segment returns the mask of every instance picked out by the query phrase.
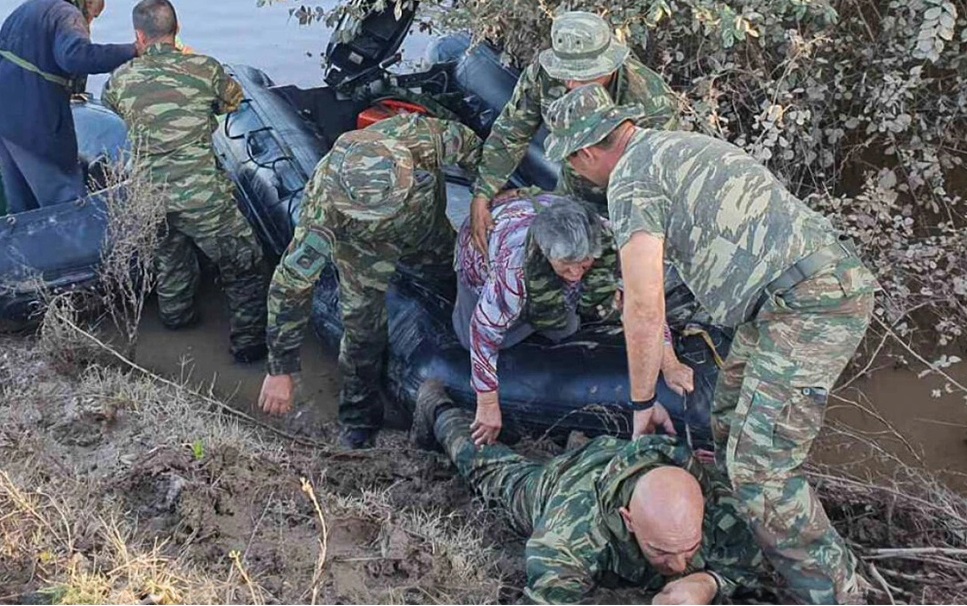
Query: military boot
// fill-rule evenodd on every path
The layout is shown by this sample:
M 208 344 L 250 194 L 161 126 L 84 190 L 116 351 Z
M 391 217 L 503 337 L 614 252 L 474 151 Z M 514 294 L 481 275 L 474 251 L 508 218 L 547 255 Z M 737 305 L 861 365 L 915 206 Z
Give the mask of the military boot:
M 453 401 L 449 397 L 442 382 L 434 379 L 428 379 L 422 384 L 418 392 L 410 434 L 410 441 L 417 447 L 426 450 L 442 450 L 436 438 L 434 431 L 434 426 L 437 416 L 441 411 L 454 405 Z

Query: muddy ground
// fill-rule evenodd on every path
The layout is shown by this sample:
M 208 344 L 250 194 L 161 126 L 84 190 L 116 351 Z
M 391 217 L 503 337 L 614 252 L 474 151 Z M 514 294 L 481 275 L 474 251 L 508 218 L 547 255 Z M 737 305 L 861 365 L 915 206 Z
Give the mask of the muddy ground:
M 196 602 L 289 603 L 440 603 L 515 602 L 524 583 L 522 540 L 509 532 L 499 514 L 479 503 L 442 455 L 412 450 L 403 431 L 384 431 L 374 451 L 346 454 L 305 447 L 225 414 L 205 396 L 209 394 L 251 414 L 262 376 L 261 364 L 242 366 L 231 363 L 221 295 L 209 287 L 200 298 L 203 325 L 177 334 L 161 329 L 149 305 L 142 327 L 136 362 L 193 389 L 199 396 L 123 368 L 80 365 L 64 369 L 34 337 L 4 338 L 0 348 L 0 603 Z M 967 470 L 967 417 L 962 399 L 952 395 L 930 398 L 935 379 L 917 380 L 913 370 L 889 368 L 854 383 L 834 406 L 821 457 L 833 468 L 891 476 L 898 468 L 869 458 L 869 450 L 842 436 L 859 428 L 891 452 L 942 471 L 950 485 L 960 485 Z M 862 545 L 931 544 L 929 536 L 950 543 L 950 529 L 932 527 L 930 520 L 962 516 L 962 500 L 948 504 L 952 514 L 920 516 L 916 499 L 911 521 L 893 525 L 909 513 L 891 492 L 867 493 L 865 488 L 831 510 L 841 528 Z M 312 337 L 306 340 L 302 412 L 275 426 L 332 441 L 337 387 L 333 361 Z M 909 601 L 942 601 L 948 578 L 936 575 L 934 587 L 895 590 Z M 641 592 L 600 590 L 596 602 L 633 603 L 649 599 Z M 904 563 L 891 573 L 926 579 L 921 564 Z M 544 457 L 558 447 L 532 443 L 527 452 Z M 888 517 L 890 524 L 871 526 L 870 520 Z M 318 500 L 319 510 L 301 480 L 305 479 Z M 843 486 L 833 483 L 825 491 L 840 493 Z

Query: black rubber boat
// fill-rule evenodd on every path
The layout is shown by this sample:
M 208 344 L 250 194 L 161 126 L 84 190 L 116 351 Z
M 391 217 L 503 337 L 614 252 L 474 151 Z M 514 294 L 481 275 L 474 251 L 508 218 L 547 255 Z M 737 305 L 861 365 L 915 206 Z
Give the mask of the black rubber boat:
M 328 50 L 327 85 L 311 89 L 275 85 L 265 73 L 248 66 L 228 66 L 245 91 L 243 106 L 225 120 L 214 138 L 220 161 L 237 186 L 238 201 L 271 256 L 279 257 L 291 238 L 305 186 L 316 165 L 339 135 L 360 125 L 361 116 L 389 99 L 421 105 L 428 113 L 465 122 L 484 137 L 513 90 L 519 73 L 500 64 L 498 52 L 484 44 L 455 54 L 419 73 L 393 74 L 388 71 L 413 20 L 415 5 L 398 22 L 390 10 L 360 22 L 343 22 L 339 28 L 354 35 L 334 35 Z M 565 342 L 554 344 L 535 336 L 499 356 L 505 424 L 533 432 L 630 433 L 630 412 L 621 405 L 629 399 L 624 344 L 619 325 L 589 325 Z M 94 194 L 85 200 L 4 218 L 0 223 L 0 301 L 0 318 L 9 324 L 23 323 L 36 302 L 31 279 L 58 289 L 93 287 L 105 231 L 103 201 Z M 441 378 L 461 404 L 472 408 L 475 400 L 469 382 L 469 354 L 458 345 L 450 325 L 452 285 L 421 283 L 403 267 L 388 294 L 390 342 L 385 389 L 407 410 L 411 410 L 419 384 L 428 377 Z M 684 330 L 702 319 L 687 288 L 670 281 L 666 297 L 679 356 L 696 370 L 696 392 L 685 401 L 661 383 L 659 393 L 683 433 L 686 419 L 697 446 L 709 443 L 709 407 L 717 371 L 713 352 L 704 336 L 685 336 Z M 116 161 L 125 146 L 124 126 L 118 117 L 94 102 L 75 106 L 78 136 L 85 162 L 94 175 L 103 162 Z M 335 349 L 341 333 L 337 279 L 331 268 L 320 280 L 313 302 L 313 326 L 324 342 Z M 558 168 L 543 157 L 541 132 L 509 185 L 554 188 Z M 448 173 L 448 196 L 452 219 L 458 226 L 470 206 L 470 181 L 464 174 Z M 730 341 L 728 333 L 703 325 L 719 354 L 724 357 Z
M 237 183 L 243 208 L 270 251 L 280 256 L 290 239 L 302 199 L 303 188 L 315 166 L 340 134 L 358 126 L 359 115 L 385 99 L 417 102 L 438 116 L 459 119 L 484 137 L 511 94 L 519 73 L 500 64 L 498 51 L 483 44 L 467 52 L 456 52 L 422 72 L 395 76 L 386 71 L 413 16 L 408 12 L 398 23 L 389 12 L 354 24 L 355 37 L 334 36 L 328 52 L 327 86 L 311 89 L 275 85 L 267 75 L 252 67 L 232 66 L 229 70 L 242 85 L 247 99 L 242 108 L 228 119 L 215 139 L 222 162 Z M 630 413 L 619 405 L 628 400 L 627 364 L 620 326 L 592 324 L 561 344 L 534 337 L 500 355 L 501 405 L 508 423 L 535 432 L 580 430 L 589 434 L 630 432 Z M 462 405 L 472 407 L 476 398 L 469 385 L 469 354 L 457 343 L 450 324 L 452 286 L 422 283 L 404 269 L 400 271 L 388 295 L 390 342 L 386 386 L 388 393 L 410 410 L 420 383 L 428 377 L 441 378 Z M 667 297 L 680 357 L 696 370 L 696 392 L 685 400 L 660 384 L 660 399 L 668 405 L 682 433 L 686 418 L 696 445 L 707 445 L 709 437 L 709 408 L 717 372 L 714 355 L 703 336 L 684 336 L 684 330 L 702 319 L 687 288 L 672 282 Z M 331 268 L 320 280 L 313 302 L 313 325 L 324 342 L 335 350 L 341 333 L 337 278 Z M 537 185 L 550 190 L 556 182 L 558 167 L 543 157 L 541 131 L 510 185 Z M 448 199 L 452 221 L 459 226 L 470 205 L 470 183 L 462 174 L 448 176 Z M 723 358 L 731 341 L 727 332 L 699 323 Z M 456 38 L 448 48 L 466 47 L 466 38 Z

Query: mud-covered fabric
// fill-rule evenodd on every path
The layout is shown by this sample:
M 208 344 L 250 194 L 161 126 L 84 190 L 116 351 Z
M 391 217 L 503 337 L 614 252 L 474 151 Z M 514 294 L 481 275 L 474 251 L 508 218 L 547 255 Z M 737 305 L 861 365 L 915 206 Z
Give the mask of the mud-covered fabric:
M 536 60 L 523 71 L 509 101 L 497 119 L 485 143 L 474 193 L 492 200 L 505 184 L 521 162 L 531 141 L 544 121 L 547 108 L 555 100 L 565 95 L 567 91 L 564 81 L 551 78 Z M 659 75 L 633 58 L 629 58 L 615 73 L 609 92 L 619 105 L 638 104 L 646 114 L 637 122 L 640 126 L 663 129 L 673 129 L 677 127 L 680 110 L 678 99 Z M 565 164 L 558 185 L 559 193 L 568 194 L 593 202 L 605 213 L 606 200 L 604 190 L 581 177 Z
M 729 597 L 737 587 L 757 588 L 763 569 L 763 557 L 745 523 L 738 516 L 735 501 L 723 477 L 699 464 L 685 444 L 667 436 L 650 436 L 630 442 L 610 437 L 599 437 L 578 450 L 561 455 L 542 465 L 524 458 L 502 444 L 476 448 L 469 430 L 472 412 L 449 408 L 437 416 L 434 433 L 459 471 L 482 497 L 508 511 L 514 530 L 528 538 L 525 551 L 527 579 L 525 597 L 534 603 L 582 603 L 602 579 L 616 577 L 627 584 L 658 591 L 667 581 L 651 567 L 622 520 L 618 509 L 628 505 L 637 478 L 658 466 L 672 465 L 684 468 L 699 480 L 706 498 L 703 545 L 684 574 L 710 569 L 723 577 L 722 597 Z
M 301 368 L 299 353 L 309 316 L 312 291 L 324 267 L 332 260 L 338 271 L 344 333 L 340 344 L 339 367 L 343 382 L 339 415 L 340 422 L 349 427 L 375 428 L 381 424 L 382 404 L 378 397 L 388 339 L 385 295 L 399 262 L 421 273 L 452 276 L 452 258 L 455 234 L 447 218 L 443 165 L 458 165 L 473 172 L 479 159 L 481 142 L 472 130 L 458 123 L 412 115 L 398 116 L 377 123 L 367 129 L 407 148 L 412 158 L 413 183 L 398 213 L 381 221 L 352 219 L 333 205 L 334 197 L 346 198 L 343 183 L 352 181 L 329 169 L 330 156 L 322 158 L 306 191 L 293 239 L 275 272 L 269 291 L 268 310 L 269 373 L 275 375 L 296 372 Z M 362 206 L 372 207 L 366 199 Z M 355 170 L 352 165 L 341 170 Z
M 219 271 L 220 282 L 228 301 L 230 313 L 231 348 L 233 352 L 265 343 L 267 276 L 263 270 L 261 248 L 248 222 L 232 201 L 197 209 L 167 213 L 167 232 L 157 251 L 156 264 L 158 275 L 157 291 L 160 317 L 166 326 L 177 327 L 190 323 L 195 319 L 194 297 L 198 287 L 200 272 L 196 249 L 206 256 Z
M 834 243 L 837 235 L 829 221 L 791 194 L 769 170 L 740 149 L 724 141 L 696 133 L 643 130 L 635 134 L 611 176 L 607 199 L 619 250 L 639 230 L 664 240 L 665 258 L 677 268 L 684 282 L 717 324 L 734 327 L 747 319 L 765 286 L 798 261 L 821 248 Z
M 856 583 L 854 559 L 844 542 L 831 525 L 822 506 L 809 485 L 802 466 L 823 423 L 828 394 L 864 336 L 872 313 L 874 277 L 856 258 L 849 258 L 768 301 L 754 321 L 740 325 L 718 380 L 713 401 L 712 426 L 719 464 L 727 470 L 738 500 L 768 558 L 800 602 L 817 604 L 842 603 L 850 599 Z
M 235 111 L 243 99 L 242 87 L 227 74 L 221 64 L 213 58 L 198 54 L 184 54 L 173 45 L 160 43 L 149 48 L 144 55 L 119 69 L 113 75 L 103 96 L 103 102 L 121 116 L 128 126 L 133 148 L 149 170 L 153 183 L 165 186 L 169 212 L 201 208 L 233 199 L 233 186 L 218 164 L 212 142 L 212 133 L 218 126 L 217 116 Z

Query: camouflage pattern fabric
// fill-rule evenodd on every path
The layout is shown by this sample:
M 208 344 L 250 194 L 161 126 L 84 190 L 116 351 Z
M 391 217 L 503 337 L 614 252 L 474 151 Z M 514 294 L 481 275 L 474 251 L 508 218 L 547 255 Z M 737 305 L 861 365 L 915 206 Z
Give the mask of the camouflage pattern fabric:
M 768 301 L 754 321 L 739 326 L 718 381 L 713 402 L 712 425 L 719 464 L 726 468 L 744 512 L 773 566 L 784 578 L 797 601 L 816 604 L 847 603 L 856 589 L 855 561 L 840 535 L 833 529 L 819 500 L 809 486 L 802 467 L 823 423 L 828 393 L 860 343 L 870 321 L 873 304 L 873 276 L 856 258 L 849 258 Z
M 828 392 L 860 343 L 870 320 L 875 280 L 856 257 L 847 257 L 785 291 L 773 295 L 753 319 L 748 319 L 764 289 L 794 264 L 835 241 L 837 236 L 828 220 L 791 195 L 767 169 L 733 145 L 702 135 L 644 130 L 635 133 L 611 175 L 608 196 L 617 245 L 621 248 L 639 230 L 664 240 L 665 255 L 716 323 L 739 326 L 716 390 L 712 420 L 717 452 L 760 544 L 798 600 L 816 604 L 850 600 L 856 588 L 853 560 L 805 480 L 801 467 L 822 424 Z M 589 130 L 598 126 L 581 115 L 607 115 L 615 106 L 600 86 L 579 88 L 550 110 L 555 139 L 547 144 L 563 155 L 580 148 Z
M 198 265 L 194 245 L 218 267 L 231 310 L 232 352 L 264 342 L 266 280 L 261 267 L 262 251 L 252 229 L 236 207 L 231 183 L 218 165 L 212 144 L 212 133 L 217 125 L 217 115 L 236 111 L 243 97 L 241 86 L 227 75 L 219 62 L 205 55 L 185 55 L 169 44 L 159 43 L 149 48 L 144 55 L 116 70 L 104 94 L 103 102 L 125 119 L 138 160 L 144 162 L 154 183 L 165 188 L 168 233 L 159 250 L 157 260 L 160 317 L 167 326 L 181 326 L 194 320 L 193 300 L 198 281 Z
M 502 111 L 485 143 L 474 194 L 492 200 L 508 180 L 523 158 L 531 141 L 546 118 L 546 113 L 551 103 L 565 95 L 567 91 L 564 81 L 551 78 L 536 60 L 525 69 L 514 90 L 512 97 Z M 628 58 L 616 72 L 608 92 L 621 105 L 638 104 L 644 113 L 637 121 L 640 126 L 671 130 L 678 126 L 679 101 L 660 76 L 633 58 Z M 601 214 L 605 213 L 606 200 L 604 190 L 581 177 L 569 165 L 564 164 L 558 184 L 558 193 L 569 195 L 595 203 Z
M 821 248 L 835 243 L 837 235 L 828 220 L 792 195 L 769 170 L 730 143 L 695 133 L 646 131 L 636 133 L 612 174 L 607 196 L 617 245 L 621 249 L 635 232 L 642 231 L 664 239 L 666 259 L 678 269 L 682 278 L 717 324 L 736 327 L 748 318 L 764 288 L 795 263 Z
M 551 331 L 563 329 L 567 325 L 568 319 L 565 281 L 557 274 L 530 234 L 527 240 L 527 248 L 524 271 L 527 299 L 522 319 L 538 331 Z M 593 318 L 601 315 L 601 310 L 610 310 L 618 288 L 618 255 L 613 245 L 609 241 L 600 257 L 596 258 L 582 280 L 581 298 L 577 308 L 580 315 Z
M 220 282 L 228 301 L 230 312 L 231 349 L 233 353 L 265 343 L 267 278 L 262 266 L 262 250 L 250 225 L 231 200 L 230 202 L 204 208 L 175 212 L 167 214 L 167 232 L 157 252 L 156 263 L 158 274 L 157 291 L 161 321 L 168 327 L 177 327 L 189 324 L 195 319 L 194 302 L 200 275 L 196 248 L 218 268 Z
M 561 80 L 590 81 L 609 75 L 618 69 L 626 60 L 631 51 L 628 47 L 616 39 L 609 24 L 600 16 L 594 13 L 583 11 L 570 11 L 557 15 L 553 20 L 551 34 L 552 48 L 542 51 L 538 56 L 540 64 L 551 77 Z
M 737 587 L 757 588 L 763 569 L 763 557 L 745 523 L 738 516 L 735 501 L 723 477 L 699 464 L 686 445 L 669 436 L 649 436 L 632 442 L 601 436 L 579 449 L 559 456 L 542 465 L 528 460 L 501 444 L 477 448 L 468 429 L 473 416 L 471 412 L 453 408 L 439 413 L 433 431 L 458 470 L 484 499 L 507 510 L 514 530 L 528 538 L 525 551 L 527 576 L 526 599 L 535 603 L 582 603 L 597 584 L 613 579 L 645 589 L 658 590 L 668 581 L 651 568 L 620 516 L 619 509 L 628 505 L 637 477 L 658 466 L 673 465 L 686 469 L 699 480 L 706 498 L 703 545 L 684 574 L 705 570 L 715 571 L 724 581 L 720 597 L 730 597 Z
M 268 309 L 269 373 L 275 375 L 300 371 L 299 351 L 308 319 L 312 291 L 323 269 L 333 260 L 339 275 L 340 301 L 344 331 L 340 346 L 339 366 L 343 381 L 338 418 L 345 427 L 378 428 L 382 419 L 382 403 L 378 398 L 388 337 L 385 294 L 399 263 L 423 273 L 452 276 L 452 259 L 455 234 L 446 216 L 444 165 L 457 164 L 472 171 L 479 160 L 481 141 L 470 129 L 458 123 L 412 115 L 397 116 L 370 126 L 366 131 L 406 148 L 411 157 L 412 184 L 398 213 L 388 218 L 376 220 L 353 219 L 334 204 L 334 200 L 347 200 L 346 184 L 383 181 L 383 177 L 373 174 L 372 161 L 356 167 L 352 161 L 342 162 L 338 173 L 330 170 L 331 154 L 321 160 L 308 187 L 292 242 L 275 272 L 269 291 Z M 369 200 L 363 189 L 357 189 L 355 198 L 361 207 L 374 208 L 379 200 Z M 360 170 L 360 175 L 347 175 Z
M 155 183 L 167 186 L 168 212 L 201 208 L 232 200 L 233 188 L 231 183 L 218 165 L 212 144 L 212 134 L 219 124 L 215 116 L 235 111 L 243 99 L 243 92 L 239 84 L 227 75 L 219 62 L 204 55 L 186 55 L 169 44 L 160 43 L 149 48 L 144 55 L 121 67 L 112 76 L 102 98 L 104 104 L 119 114 L 128 125 L 131 141 L 141 160 L 145 162 Z

